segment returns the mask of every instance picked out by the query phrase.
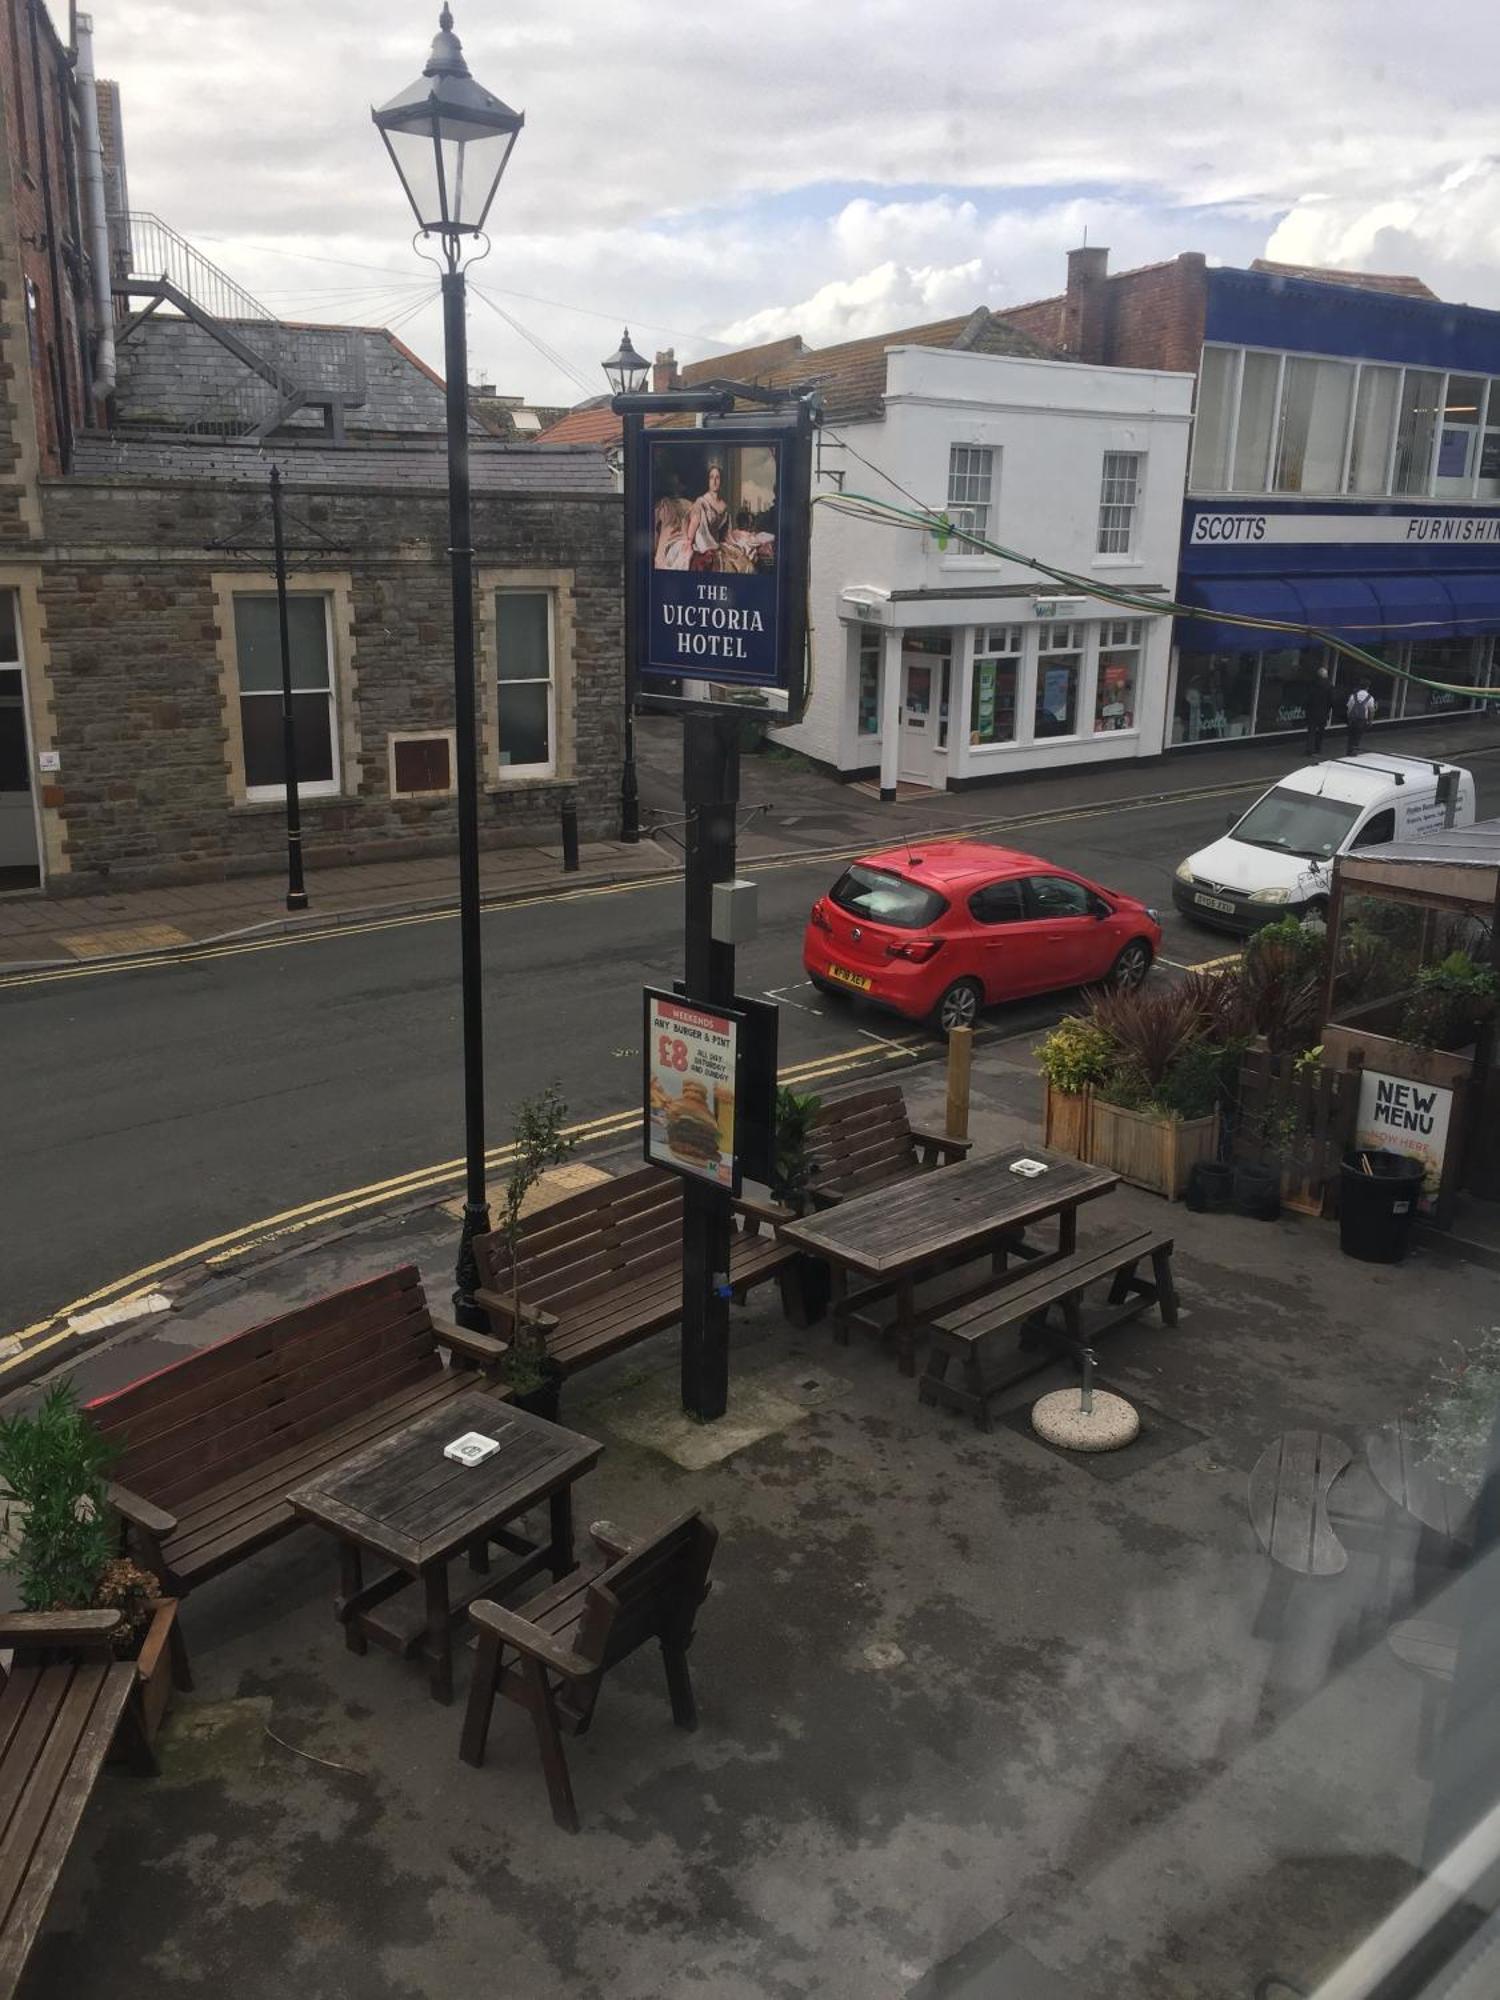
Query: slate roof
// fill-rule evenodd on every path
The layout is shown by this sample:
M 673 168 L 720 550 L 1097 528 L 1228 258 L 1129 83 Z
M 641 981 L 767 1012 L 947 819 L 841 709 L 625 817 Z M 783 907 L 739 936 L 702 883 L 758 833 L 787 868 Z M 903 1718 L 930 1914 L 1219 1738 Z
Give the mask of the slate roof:
M 277 439 L 269 450 L 240 442 L 177 435 L 82 432 L 75 438 L 72 479 L 105 478 L 142 481 L 264 482 L 273 461 L 281 465 L 289 485 L 447 490 L 446 452 L 440 440 L 385 441 L 338 448 L 313 440 Z M 470 444 L 471 479 L 475 491 L 558 495 L 610 495 L 618 491 L 612 474 L 598 450 L 508 444 L 480 438 Z
M 275 322 L 227 321 L 228 330 L 293 380 L 311 386 L 354 389 L 364 399 L 346 413 L 351 433 L 443 435 L 447 423 L 443 379 L 387 329 Z M 192 320 L 158 311 L 135 328 L 119 346 L 116 416 L 119 425 L 182 430 L 226 425 L 271 414 L 278 400 L 274 390 Z M 320 428 L 322 412 L 304 409 L 289 418 L 286 429 Z

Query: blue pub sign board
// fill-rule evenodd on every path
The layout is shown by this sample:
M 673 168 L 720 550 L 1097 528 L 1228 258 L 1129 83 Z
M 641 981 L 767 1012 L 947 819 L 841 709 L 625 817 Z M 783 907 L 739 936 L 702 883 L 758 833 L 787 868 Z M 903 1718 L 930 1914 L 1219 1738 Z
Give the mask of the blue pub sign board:
M 735 687 L 791 690 L 800 681 L 804 643 L 809 485 L 805 434 L 792 427 L 740 423 L 647 432 L 644 442 L 644 475 L 638 483 L 635 548 L 650 559 L 636 597 L 645 614 L 637 654 L 641 683 L 686 678 Z

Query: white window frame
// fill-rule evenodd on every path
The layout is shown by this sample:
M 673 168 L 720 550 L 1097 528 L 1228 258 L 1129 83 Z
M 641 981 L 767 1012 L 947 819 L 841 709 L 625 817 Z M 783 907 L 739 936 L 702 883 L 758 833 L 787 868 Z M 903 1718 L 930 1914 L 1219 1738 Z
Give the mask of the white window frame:
M 855 710 L 854 731 L 856 743 L 874 743 L 880 741 L 884 666 L 884 627 L 860 623 L 855 628 L 853 688 Z M 868 647 L 873 647 L 875 672 L 875 718 L 873 730 L 862 729 L 860 721 L 860 697 Z
M 955 442 L 950 444 L 946 514 L 954 527 L 988 539 L 991 510 L 994 506 L 998 448 L 976 443 Z M 950 552 L 963 557 L 985 559 L 985 552 L 961 541 Z M 982 478 L 984 499 L 978 501 L 968 492 L 960 499 L 956 491 L 961 482 L 967 487 Z M 960 470 L 960 453 L 968 460 L 977 458 L 985 461 L 982 474 L 966 464 Z
M 495 707 L 498 778 L 502 785 L 513 781 L 556 777 L 558 770 L 558 610 L 556 590 L 545 585 L 520 583 L 495 585 Z M 547 717 L 549 757 L 545 760 L 526 764 L 506 762 L 501 717 L 503 691 L 509 687 L 540 685 L 540 676 L 519 680 L 503 678 L 500 672 L 502 642 L 498 599 L 505 597 L 542 596 L 547 604 Z
M 1146 657 L 1150 633 L 1150 621 L 1143 617 L 1099 621 L 1094 625 L 1087 730 L 1079 732 L 1096 739 L 1110 739 L 1137 736 L 1140 731 L 1140 719 Z M 1130 692 L 1131 722 L 1119 730 L 1103 727 L 1098 716 L 1099 675 L 1102 670 L 1102 653 L 1134 653 L 1135 663 Z M 1116 642 L 1107 636 L 1118 628 L 1127 635 Z
M 1136 556 L 1137 533 L 1144 481 L 1145 452 L 1137 450 L 1107 450 L 1102 455 L 1096 557 L 1104 562 L 1127 563 Z M 1124 515 L 1124 541 L 1122 546 L 1109 546 L 1109 538 L 1121 532 L 1117 517 Z M 1130 461 L 1130 474 L 1111 473 L 1111 461 Z M 1130 497 L 1127 501 L 1110 495 L 1113 484 L 1116 497 L 1128 479 Z
M 289 589 L 288 598 L 316 598 L 323 604 L 325 649 L 328 668 L 329 737 L 331 749 L 331 777 L 326 780 L 297 780 L 298 801 L 340 796 L 342 783 L 342 765 L 338 687 L 338 662 L 334 635 L 332 593 L 325 590 L 301 590 Z M 275 702 L 280 709 L 282 689 L 245 692 L 240 680 L 237 621 L 233 609 L 241 598 L 275 601 L 275 592 L 260 588 L 233 590 L 230 608 L 232 623 L 230 638 L 233 653 L 241 751 L 244 758 L 243 704 L 246 700 Z M 286 783 L 267 785 L 251 783 L 245 761 L 244 802 L 251 804 L 285 802 Z M 299 687 L 293 678 L 292 695 L 316 694 L 325 690 Z
M 1097 660 L 1097 625 L 1090 621 L 1059 620 L 1040 622 L 1036 628 L 1034 667 L 1028 716 L 1028 741 L 1047 748 L 1089 739 L 1093 732 L 1079 727 L 1085 716 L 1090 713 L 1093 699 L 1093 668 Z M 1043 687 L 1047 659 L 1050 654 L 1064 654 L 1077 659 L 1074 724 L 1072 731 L 1058 735 L 1038 735 L 1036 727 L 1038 706 Z
M 968 754 L 1005 753 L 1013 751 L 1023 743 L 1026 714 L 1022 704 L 1026 686 L 1027 627 L 1023 624 L 1005 622 L 974 627 L 971 634 L 969 686 L 965 696 L 963 741 Z M 977 684 L 981 664 L 989 661 L 1013 663 L 1015 670 L 1015 696 L 1012 734 L 1006 738 L 974 741 L 972 735 L 973 689 Z M 1006 642 L 998 651 L 988 643 L 991 632 L 1000 632 Z

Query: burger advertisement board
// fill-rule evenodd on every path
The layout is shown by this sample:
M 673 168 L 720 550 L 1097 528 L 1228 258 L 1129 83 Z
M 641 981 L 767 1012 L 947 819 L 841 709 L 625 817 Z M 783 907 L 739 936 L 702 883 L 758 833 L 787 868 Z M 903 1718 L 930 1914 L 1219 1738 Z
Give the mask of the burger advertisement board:
M 736 1106 L 741 1037 L 739 1016 L 721 1009 L 692 1004 L 675 995 L 646 988 L 644 1045 L 646 1095 L 645 1156 L 650 1162 L 736 1194 L 742 1182 L 736 1132 Z

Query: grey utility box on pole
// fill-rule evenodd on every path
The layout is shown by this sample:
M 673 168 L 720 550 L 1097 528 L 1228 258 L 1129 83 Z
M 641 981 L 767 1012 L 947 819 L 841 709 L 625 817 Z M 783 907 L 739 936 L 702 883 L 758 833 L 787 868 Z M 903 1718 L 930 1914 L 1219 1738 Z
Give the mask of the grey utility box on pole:
M 737 879 L 712 885 L 711 935 L 715 943 L 734 946 L 752 943 L 758 935 L 758 885 L 752 881 Z

